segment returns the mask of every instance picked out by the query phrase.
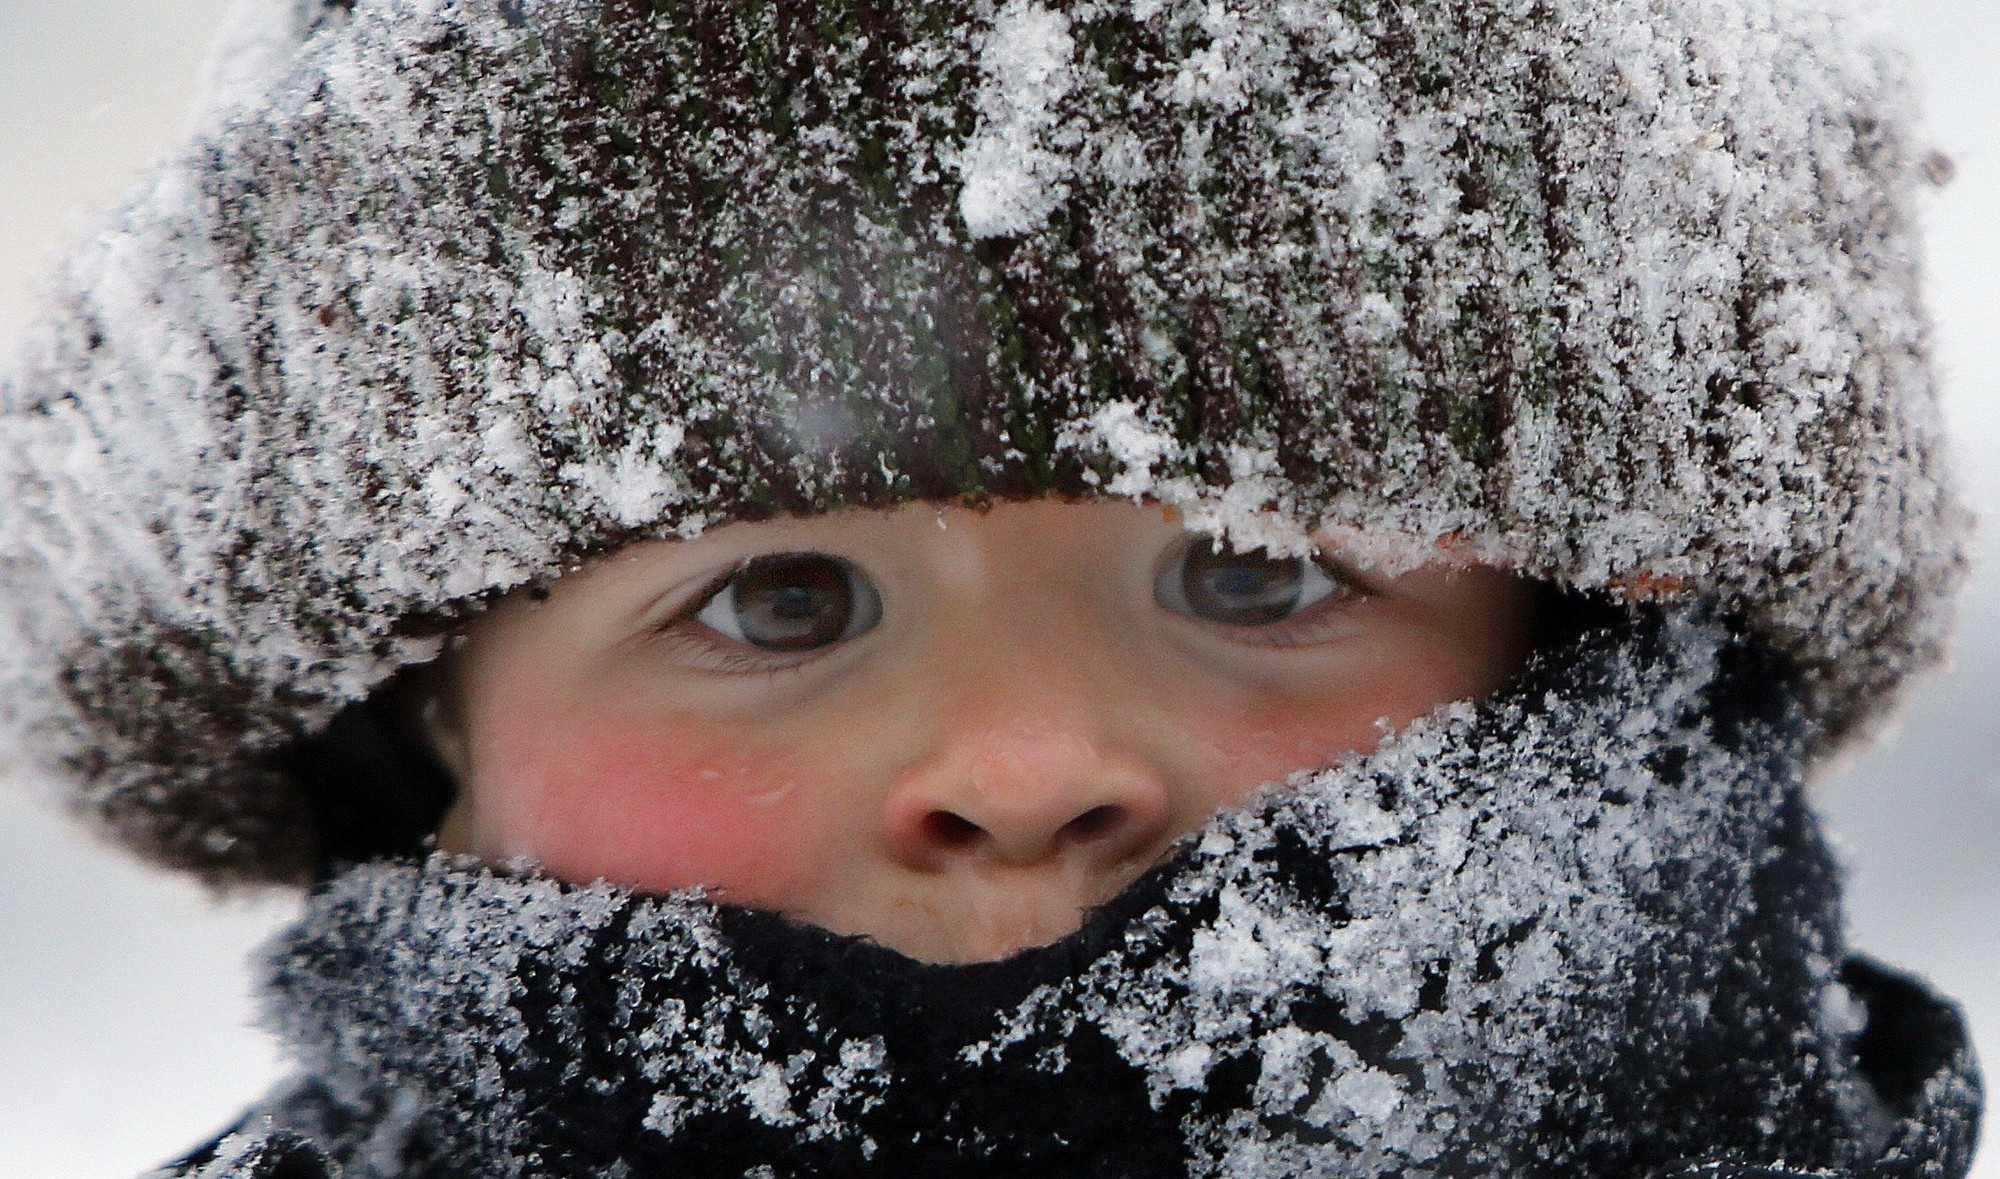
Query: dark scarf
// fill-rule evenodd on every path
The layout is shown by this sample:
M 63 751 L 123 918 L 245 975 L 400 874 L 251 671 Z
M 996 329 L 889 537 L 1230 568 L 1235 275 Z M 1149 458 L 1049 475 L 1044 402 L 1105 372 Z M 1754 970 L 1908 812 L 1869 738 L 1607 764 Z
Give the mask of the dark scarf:
M 755 912 L 463 866 L 443 859 L 366 865 L 330 882 L 274 950 L 273 1020 L 299 1057 L 304 1079 L 185 1170 L 199 1175 L 494 1176 L 1581 1176 L 1834 1174 L 1958 1177 L 1968 1165 L 1979 1097 L 1956 1017 L 1903 980 L 1842 958 L 1833 867 L 1800 797 L 1802 742 L 1780 668 L 1718 625 L 1686 616 L 1650 616 L 1546 658 L 1491 703 L 1447 709 L 1392 737 L 1374 754 L 1303 776 L 1214 821 L 1071 938 L 999 963 L 941 968 Z

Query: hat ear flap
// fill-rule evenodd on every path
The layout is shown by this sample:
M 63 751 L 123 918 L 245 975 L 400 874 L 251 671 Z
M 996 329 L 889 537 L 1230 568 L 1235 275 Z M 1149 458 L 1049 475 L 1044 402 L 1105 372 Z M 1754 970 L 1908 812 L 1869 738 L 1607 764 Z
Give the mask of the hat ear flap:
M 220 29 L 205 58 L 199 74 L 197 99 L 190 117 L 189 131 L 198 137 L 219 129 L 239 106 L 268 96 L 272 83 L 304 43 L 322 29 L 345 23 L 351 16 L 357 0 L 232 0 Z

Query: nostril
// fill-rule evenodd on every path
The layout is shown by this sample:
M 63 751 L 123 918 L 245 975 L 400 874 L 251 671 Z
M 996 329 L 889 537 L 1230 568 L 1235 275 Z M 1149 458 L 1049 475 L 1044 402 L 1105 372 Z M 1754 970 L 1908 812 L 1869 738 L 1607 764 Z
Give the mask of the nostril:
M 1100 805 L 1086 811 L 1069 821 L 1059 833 L 1060 837 L 1076 842 L 1090 842 L 1109 834 L 1121 823 L 1123 815 L 1121 808 L 1111 805 Z
M 937 846 L 949 849 L 963 849 L 976 844 L 987 833 L 979 825 L 949 811 L 937 810 L 926 815 L 922 822 L 923 832 L 927 840 Z

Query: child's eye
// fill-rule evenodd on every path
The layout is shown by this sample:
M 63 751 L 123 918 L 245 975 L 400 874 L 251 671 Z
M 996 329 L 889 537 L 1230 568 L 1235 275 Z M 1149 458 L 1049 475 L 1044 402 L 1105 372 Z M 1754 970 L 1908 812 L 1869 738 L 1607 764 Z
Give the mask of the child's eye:
M 851 564 L 828 555 L 807 553 L 774 555 L 752 559 L 727 578 L 691 616 L 726 638 L 771 652 L 796 653 L 813 651 L 856 636 L 872 628 L 881 618 L 880 599 L 869 579 Z
M 1273 556 L 1262 552 L 1240 553 L 1205 537 L 1194 540 L 1160 573 L 1155 586 L 1156 601 L 1169 612 L 1229 626 L 1260 627 L 1276 624 L 1336 595 L 1355 596 L 1360 592 L 1352 579 L 1318 559 Z

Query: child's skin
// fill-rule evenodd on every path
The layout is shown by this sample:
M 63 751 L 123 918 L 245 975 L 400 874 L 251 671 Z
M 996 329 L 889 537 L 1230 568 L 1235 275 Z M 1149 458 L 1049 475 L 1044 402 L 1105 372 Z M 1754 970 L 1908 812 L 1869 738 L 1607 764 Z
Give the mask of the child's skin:
M 721 900 L 771 909 L 931 961 L 982 961 L 1059 938 L 1160 858 L 1172 842 L 1261 785 L 1375 745 L 1383 733 L 1449 701 L 1487 695 L 1525 658 L 1533 628 L 1533 586 L 1497 569 L 1438 564 L 1392 578 L 1351 572 L 1330 551 L 1319 563 L 1233 555 L 1178 527 L 1160 510 L 1122 503 L 1070 504 L 1042 501 L 976 511 L 922 506 L 724 527 L 689 542 L 642 542 L 560 581 L 543 601 L 517 592 L 475 622 L 444 667 L 426 726 L 462 791 L 440 834 L 445 848 L 501 862 L 525 855 L 567 880 L 606 879 L 654 892 L 701 885 Z

